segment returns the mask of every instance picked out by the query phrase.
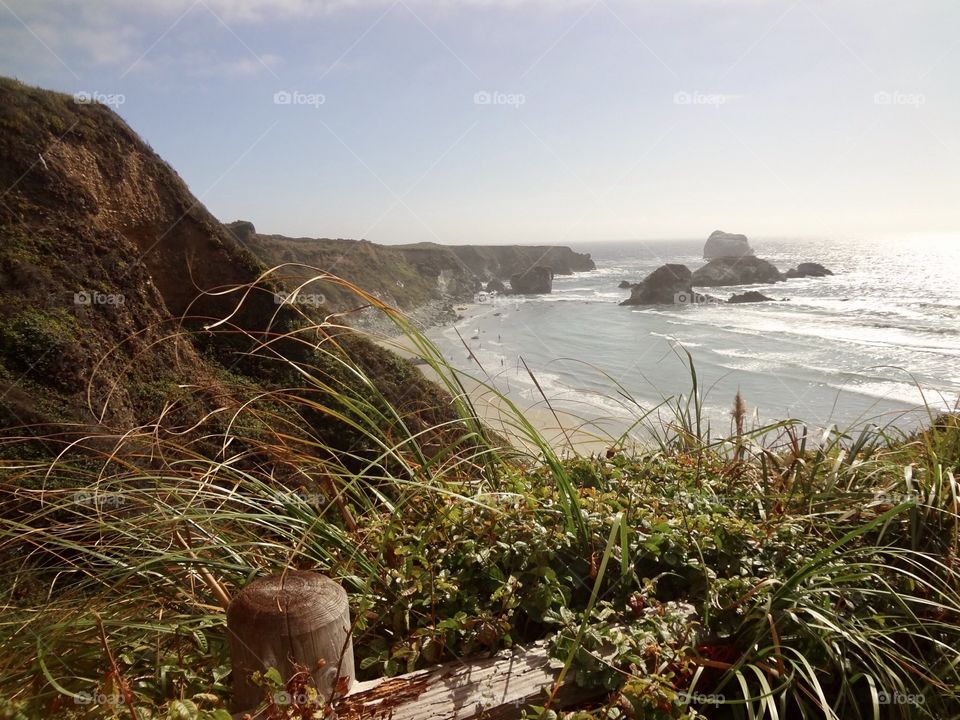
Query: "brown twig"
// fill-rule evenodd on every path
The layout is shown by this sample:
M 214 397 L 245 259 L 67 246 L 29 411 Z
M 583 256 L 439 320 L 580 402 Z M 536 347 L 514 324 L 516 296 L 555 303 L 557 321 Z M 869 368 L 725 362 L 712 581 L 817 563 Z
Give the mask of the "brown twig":
M 231 598 L 225 589 L 201 563 L 194 553 L 190 544 L 176 529 L 174 532 L 174 539 L 184 550 L 189 557 L 197 563 L 197 571 L 204 582 L 220 603 L 224 610 L 228 608 Z
M 772 614 L 768 612 L 767 617 L 771 632 L 771 636 L 776 657 L 778 670 L 781 676 L 785 676 L 785 666 L 782 658 L 779 635 Z
M 133 720 L 138 720 L 138 716 L 135 709 L 134 697 L 127 684 L 120 672 L 108 643 L 107 637 L 103 623 L 99 615 L 95 615 L 96 622 L 100 637 L 101 643 L 111 667 L 111 674 L 116 680 L 123 697 L 124 702 L 128 707 Z

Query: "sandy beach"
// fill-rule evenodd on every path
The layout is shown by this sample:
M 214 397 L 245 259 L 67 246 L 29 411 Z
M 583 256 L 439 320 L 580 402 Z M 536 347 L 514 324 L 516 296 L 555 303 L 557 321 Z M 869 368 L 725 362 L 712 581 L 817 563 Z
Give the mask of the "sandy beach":
M 541 397 L 533 398 L 506 396 L 493 387 L 492 380 L 483 379 L 484 371 L 478 366 L 473 374 L 447 366 L 447 382 L 431 365 L 426 363 L 410 338 L 402 334 L 376 338 L 379 345 L 415 362 L 426 378 L 447 389 L 454 377 L 458 380 L 481 422 L 508 439 L 516 446 L 536 453 L 537 449 L 528 429 L 518 418 L 518 413 L 560 454 L 574 454 L 586 455 L 603 452 L 611 445 L 611 440 L 603 430 L 591 426 L 581 418 L 561 408 L 553 407 Z M 474 303 L 457 306 L 462 321 L 489 310 L 490 306 Z

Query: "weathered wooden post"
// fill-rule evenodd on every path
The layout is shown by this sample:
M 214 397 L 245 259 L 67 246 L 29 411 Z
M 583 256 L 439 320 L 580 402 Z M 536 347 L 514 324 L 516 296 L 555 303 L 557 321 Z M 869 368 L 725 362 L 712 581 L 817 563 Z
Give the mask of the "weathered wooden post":
M 327 577 L 311 572 L 290 571 L 254 580 L 231 601 L 227 611 L 227 619 L 233 675 L 234 706 L 236 711 L 248 711 L 263 702 L 265 692 L 251 681 L 252 672 L 276 668 L 286 682 L 294 673 L 294 662 L 310 671 L 321 697 L 326 700 L 333 696 L 335 691 L 348 689 L 355 681 L 350 615 L 346 592 L 339 584 Z

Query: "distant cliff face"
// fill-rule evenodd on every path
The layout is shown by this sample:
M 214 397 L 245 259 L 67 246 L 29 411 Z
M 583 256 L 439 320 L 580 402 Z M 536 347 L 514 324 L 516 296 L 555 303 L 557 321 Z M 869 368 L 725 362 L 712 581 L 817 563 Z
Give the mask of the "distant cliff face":
M 554 275 L 569 275 L 574 273 L 595 270 L 596 266 L 589 253 L 579 253 L 566 246 L 493 245 L 489 246 L 470 245 L 446 247 L 430 243 L 425 245 L 437 249 L 448 249 L 467 267 L 484 280 L 495 278 L 505 280 L 518 273 L 524 273 L 538 266 L 550 268 Z
M 115 114 L 102 104 L 77 104 L 71 97 L 0 78 L 0 185 L 7 190 L 0 207 L 0 428 L 63 421 L 122 426 L 153 420 L 164 407 L 171 407 L 167 419 L 181 417 L 183 424 L 228 401 L 220 377 L 244 374 L 255 383 L 290 383 L 267 363 L 257 364 L 248 354 L 267 333 L 283 333 L 306 323 L 301 314 L 277 303 L 278 284 L 249 292 L 237 311 L 240 293 L 224 294 L 223 288 L 253 283 L 265 267 L 233 236 L 254 229 L 234 226 L 232 234 L 202 206 L 175 172 Z M 447 404 L 413 367 L 350 332 L 336 340 L 372 376 L 387 399 L 443 408 Z M 203 325 L 229 316 L 232 333 L 207 332 Z M 321 317 L 323 307 L 306 308 Z
M 279 272 L 290 290 L 297 289 L 304 302 L 315 301 L 336 312 L 347 313 L 341 318 L 346 324 L 364 326 L 384 318 L 377 312 L 352 312 L 369 304 L 349 288 L 337 281 L 321 279 L 326 274 L 333 275 L 361 288 L 378 300 L 407 312 L 423 309 L 426 316 L 418 319 L 431 323 L 455 316 L 453 303 L 470 301 L 481 287 L 476 276 L 450 253 L 416 246 L 405 248 L 379 245 L 365 241 L 299 238 L 245 232 L 248 223 L 231 223 L 227 228 L 269 267 L 281 266 Z
M 451 303 L 468 301 L 491 281 L 503 281 L 537 268 L 547 268 L 554 275 L 593 270 L 596 266 L 588 254 L 578 253 L 567 247 L 506 245 L 502 246 L 448 246 L 432 243 L 389 246 L 360 240 L 291 238 L 253 233 L 251 224 L 243 221 L 228 225 L 237 238 L 266 264 L 273 266 L 285 263 L 297 263 L 317 269 L 290 268 L 285 271 L 291 282 L 304 281 L 324 271 L 357 285 L 385 302 L 406 312 L 413 312 L 429 306 L 438 320 L 453 314 Z M 323 296 L 331 308 L 342 311 L 354 308 L 361 304 L 354 295 L 333 282 L 320 280 L 312 283 L 303 291 Z M 549 292 L 540 283 L 534 292 Z

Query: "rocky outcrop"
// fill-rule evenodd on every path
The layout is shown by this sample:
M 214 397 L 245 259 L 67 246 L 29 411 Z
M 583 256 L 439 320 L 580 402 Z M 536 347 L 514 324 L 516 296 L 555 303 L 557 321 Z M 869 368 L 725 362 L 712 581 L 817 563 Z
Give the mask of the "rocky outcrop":
M 834 275 L 834 273 L 819 263 L 806 262 L 808 263 L 801 263 L 795 268 L 789 270 L 783 275 L 787 279 L 793 279 L 813 277 L 818 278 Z
M 750 303 L 773 301 L 773 298 L 768 297 L 757 291 L 750 291 L 740 294 L 735 294 L 727 300 L 727 303 L 733 304 Z
M 505 293 L 507 289 L 505 284 L 498 278 L 494 278 L 487 283 L 486 287 L 486 291 L 489 293 L 497 292 L 495 293 L 501 294 Z
M 510 283 L 512 292 L 518 294 L 549 294 L 552 290 L 553 272 L 551 268 L 543 266 L 535 266 L 525 272 L 512 275 L 510 279 Z
M 249 243 L 256 233 L 256 229 L 252 222 L 239 220 L 230 223 L 226 223 L 225 227 L 229 233 L 233 236 L 236 241 L 245 246 Z
M 751 256 L 753 252 L 745 235 L 729 233 L 716 229 L 709 237 L 704 247 L 703 255 L 705 259 L 710 260 L 721 258 Z
M 627 280 L 622 280 L 618 285 L 619 290 L 620 289 L 626 289 L 632 287 L 633 284 Z
M 678 264 L 666 264 L 655 270 L 641 282 L 631 286 L 631 297 L 619 304 L 624 305 L 687 304 L 692 304 L 702 301 L 707 301 L 707 298 L 694 292 L 692 286 L 692 273 L 686 266 Z
M 738 257 L 723 257 L 715 259 L 693 273 L 693 285 L 700 287 L 710 287 L 733 286 L 756 284 L 768 284 L 783 281 L 783 276 L 775 266 L 767 261 L 751 255 Z

